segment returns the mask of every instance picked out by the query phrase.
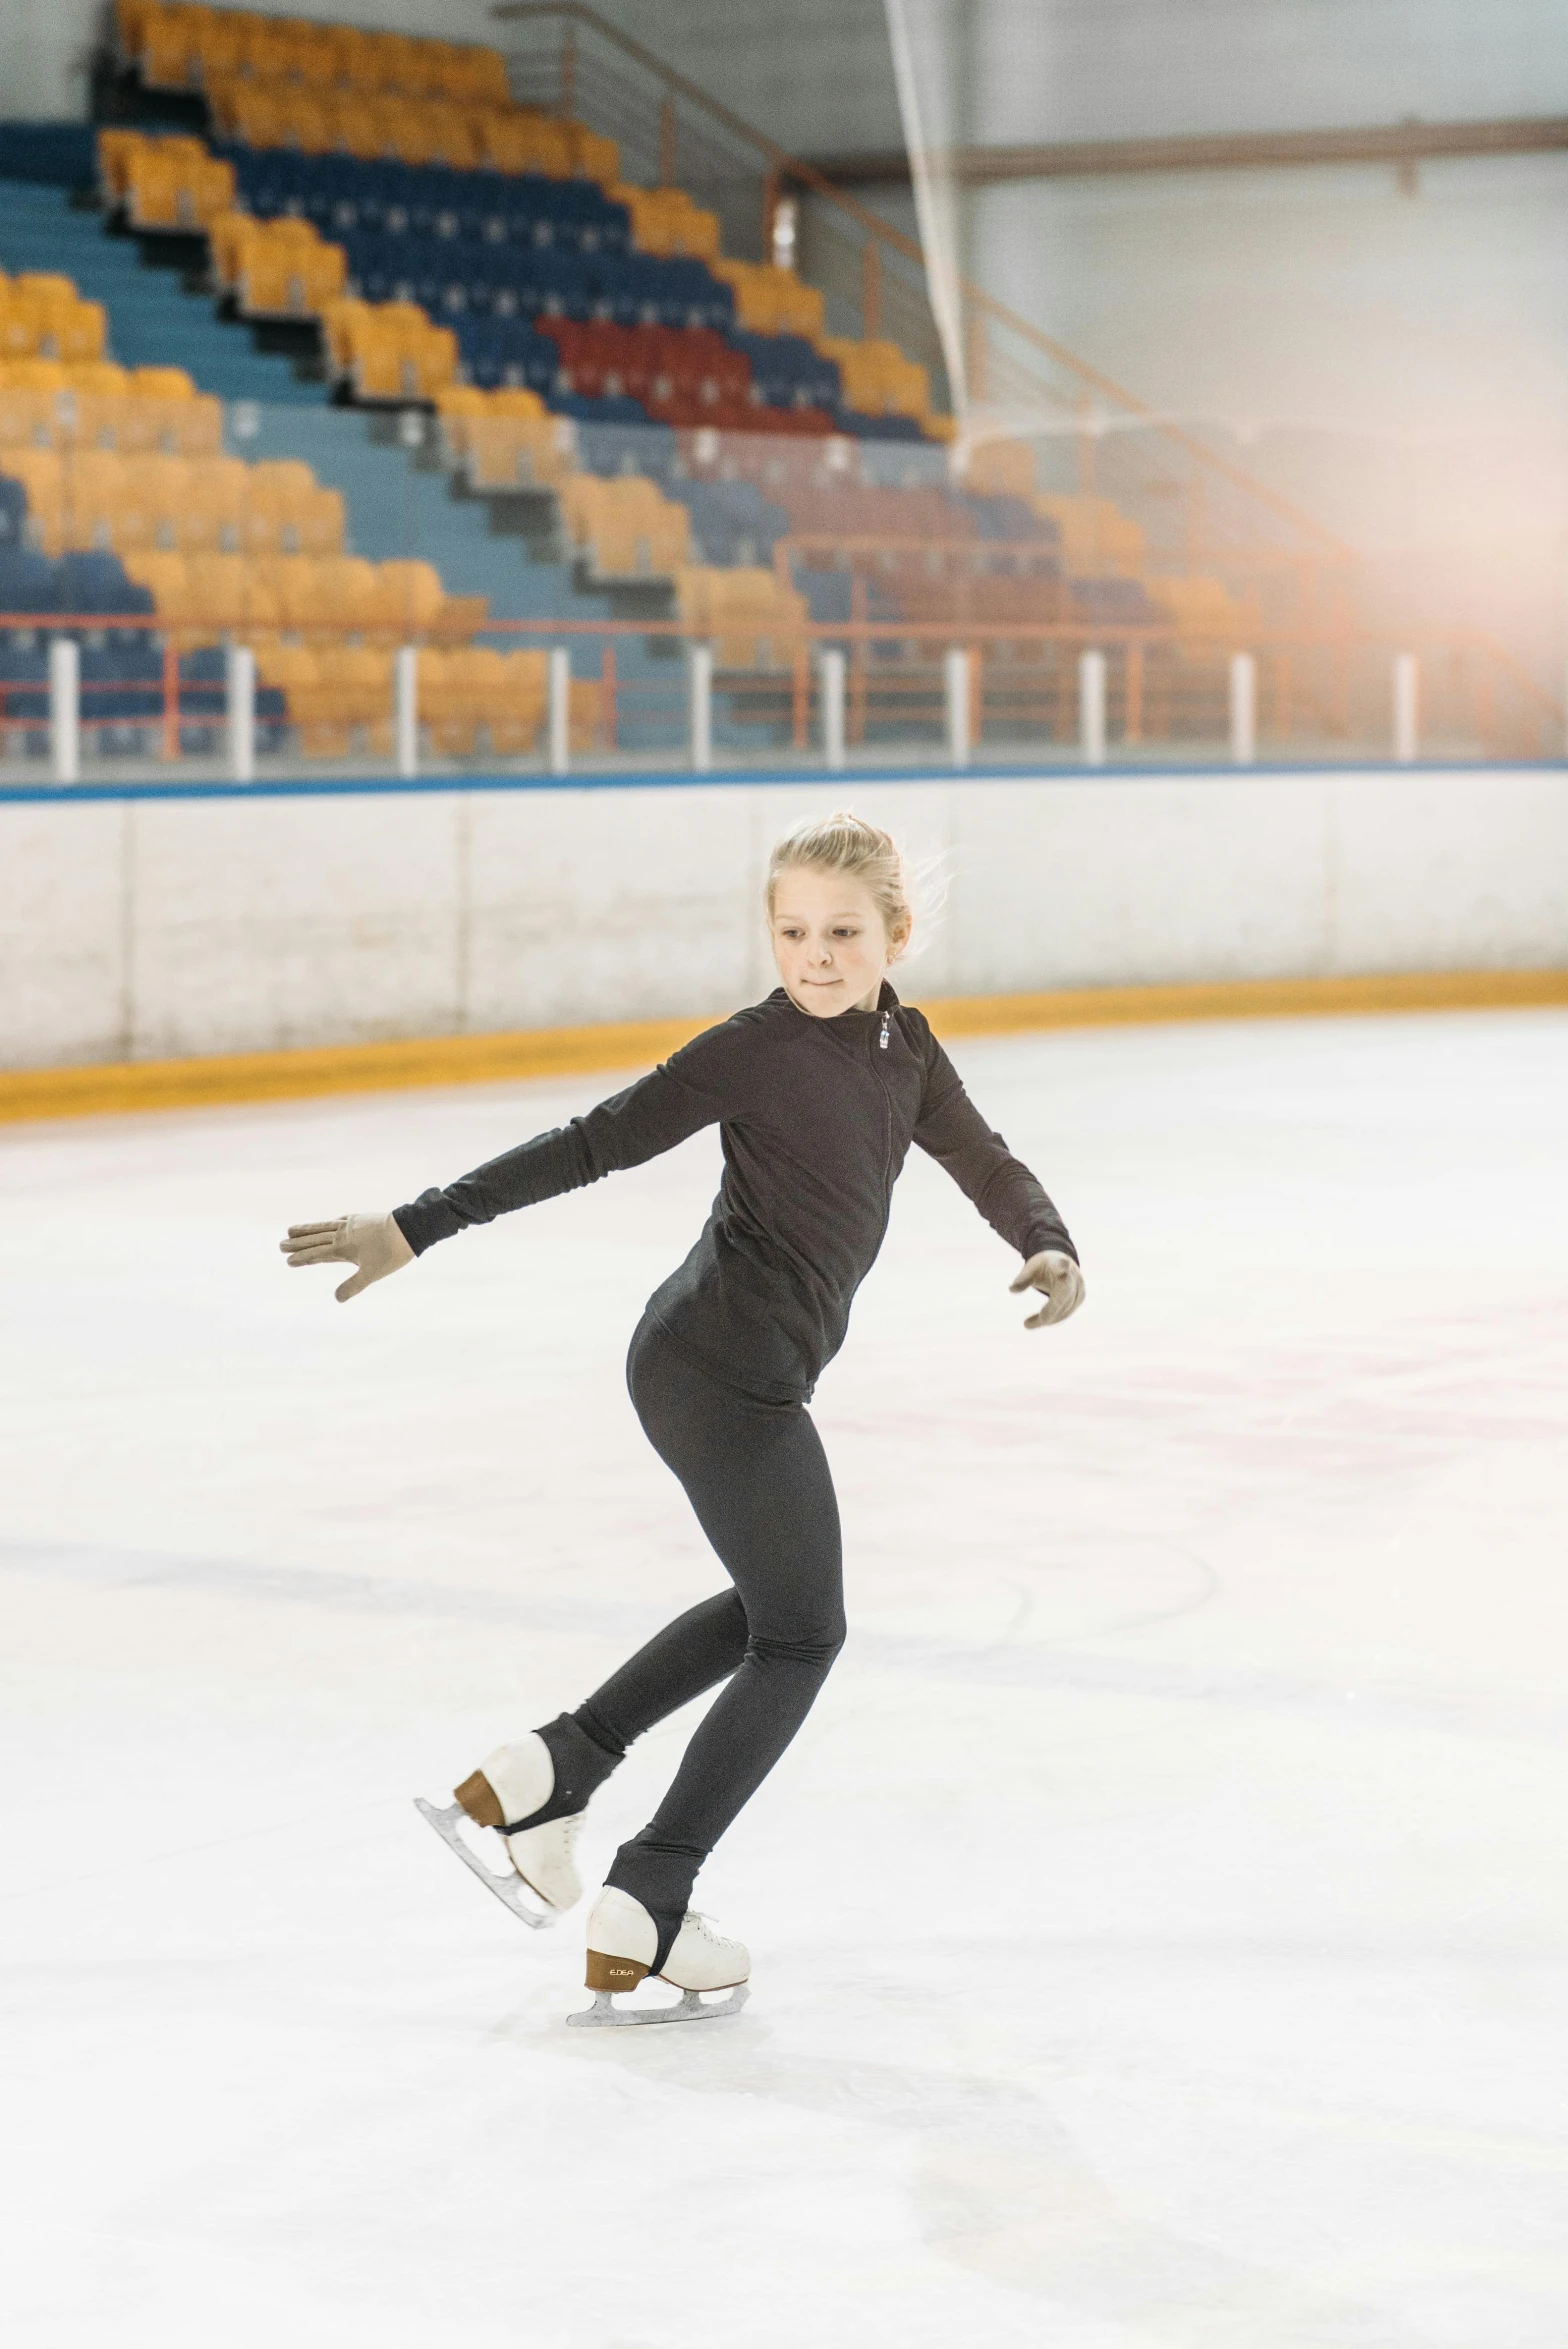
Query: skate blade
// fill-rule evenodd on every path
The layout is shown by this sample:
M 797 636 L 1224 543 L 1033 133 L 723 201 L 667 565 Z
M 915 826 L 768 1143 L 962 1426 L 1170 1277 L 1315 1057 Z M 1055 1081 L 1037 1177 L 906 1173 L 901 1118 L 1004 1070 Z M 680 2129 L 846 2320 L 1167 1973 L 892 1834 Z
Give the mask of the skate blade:
M 749 1998 L 749 1985 L 742 1984 L 732 1989 L 727 1998 L 706 2004 L 698 1992 L 686 1990 L 677 2002 L 639 2009 L 615 2007 L 614 1992 L 596 1991 L 591 2008 L 570 2013 L 565 2017 L 568 2026 L 586 2028 L 625 2028 L 718 2019 L 738 2013 Z
M 511 1913 L 533 1929 L 543 1929 L 557 1923 L 557 1912 L 532 1905 L 524 1896 L 523 1881 L 512 1868 L 504 1875 L 491 1868 L 459 1832 L 468 1815 L 458 1803 L 442 1808 L 416 1797 L 414 1806 L 448 1846 Z

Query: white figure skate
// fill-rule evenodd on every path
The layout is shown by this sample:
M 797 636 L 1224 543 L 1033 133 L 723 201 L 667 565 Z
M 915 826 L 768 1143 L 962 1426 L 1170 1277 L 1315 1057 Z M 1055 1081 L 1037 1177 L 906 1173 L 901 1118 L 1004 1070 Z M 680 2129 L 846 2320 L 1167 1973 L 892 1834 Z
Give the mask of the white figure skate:
M 679 2001 L 639 2010 L 614 2006 L 615 1995 L 632 1991 L 649 1975 L 657 1949 L 657 1927 L 644 1905 L 620 1889 L 606 1886 L 589 1913 L 586 1986 L 595 1993 L 592 2007 L 567 2015 L 570 2026 L 612 2028 L 715 2019 L 738 2012 L 749 1996 L 749 1953 L 742 1943 L 722 1936 L 698 1912 L 688 1911 L 659 1976 L 683 1992 Z M 730 1997 L 705 2003 L 702 1994 L 729 1989 Z
M 456 1854 L 514 1915 L 536 1930 L 550 1925 L 580 1899 L 582 1889 L 573 1854 L 584 1815 L 580 1812 L 531 1828 L 526 1820 L 548 1804 L 554 1789 L 554 1768 L 548 1747 L 536 1732 L 518 1743 L 499 1748 L 456 1790 L 453 1803 L 443 1809 L 416 1797 L 416 1808 Z M 494 1834 L 504 1849 L 508 1865 L 498 1870 L 484 1857 L 484 1846 Z M 542 1910 L 524 1896 L 525 1886 L 545 1904 Z M 508 1821 L 521 1822 L 512 1833 L 505 1832 Z

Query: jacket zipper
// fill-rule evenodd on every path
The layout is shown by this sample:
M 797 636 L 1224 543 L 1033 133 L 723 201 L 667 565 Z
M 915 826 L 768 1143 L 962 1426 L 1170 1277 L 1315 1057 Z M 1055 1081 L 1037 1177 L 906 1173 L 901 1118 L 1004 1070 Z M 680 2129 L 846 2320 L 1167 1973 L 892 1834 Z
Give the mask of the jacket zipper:
M 879 1074 L 878 1082 L 882 1095 L 886 1125 L 886 1140 L 884 1164 L 884 1213 L 882 1230 L 885 1235 L 890 1216 L 892 1179 L 893 1127 L 890 1089 L 886 1076 Z M 884 1010 L 881 1019 L 881 1026 L 877 1041 L 879 1051 L 885 1052 L 889 1049 L 891 1010 Z

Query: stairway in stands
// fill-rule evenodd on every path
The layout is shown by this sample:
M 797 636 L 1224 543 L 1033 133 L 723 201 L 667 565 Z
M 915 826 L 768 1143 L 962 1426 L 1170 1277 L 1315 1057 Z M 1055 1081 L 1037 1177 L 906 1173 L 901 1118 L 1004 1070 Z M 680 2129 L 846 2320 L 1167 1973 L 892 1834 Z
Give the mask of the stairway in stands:
M 452 495 L 445 474 L 410 458 L 396 443 L 389 419 L 329 405 L 325 385 L 297 375 L 290 357 L 259 349 L 249 327 L 217 317 L 210 294 L 186 292 L 178 270 L 145 262 L 137 239 L 107 234 L 100 212 L 74 208 L 64 189 L 0 181 L 0 264 L 7 272 L 48 271 L 70 276 L 84 296 L 106 305 L 112 355 L 124 365 L 178 365 L 228 405 L 229 446 L 247 458 L 299 457 L 345 498 L 351 552 L 376 560 L 412 555 L 433 563 L 450 594 L 485 594 L 495 618 L 605 617 L 609 599 L 579 591 L 569 566 L 532 552 L 516 534 L 492 531 L 488 503 Z M 598 661 L 585 655 L 576 664 L 581 675 L 596 669 Z M 236 427 L 254 423 L 256 430 L 236 438 Z

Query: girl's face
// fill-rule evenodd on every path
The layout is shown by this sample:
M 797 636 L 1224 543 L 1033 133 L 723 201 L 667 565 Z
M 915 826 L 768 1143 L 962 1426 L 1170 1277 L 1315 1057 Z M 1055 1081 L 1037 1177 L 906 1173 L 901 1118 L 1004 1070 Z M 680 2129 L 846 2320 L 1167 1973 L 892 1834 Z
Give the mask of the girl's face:
M 828 1019 L 850 1009 L 875 1010 L 888 967 L 907 943 L 907 931 L 891 939 L 867 886 L 857 879 L 807 866 L 791 866 L 777 877 L 770 923 L 771 940 L 779 974 L 790 999 L 809 1016 Z

